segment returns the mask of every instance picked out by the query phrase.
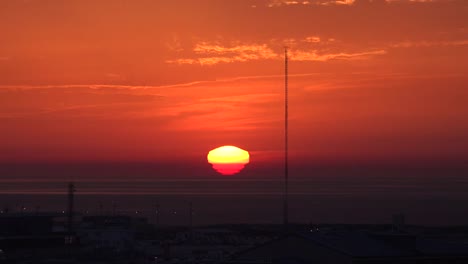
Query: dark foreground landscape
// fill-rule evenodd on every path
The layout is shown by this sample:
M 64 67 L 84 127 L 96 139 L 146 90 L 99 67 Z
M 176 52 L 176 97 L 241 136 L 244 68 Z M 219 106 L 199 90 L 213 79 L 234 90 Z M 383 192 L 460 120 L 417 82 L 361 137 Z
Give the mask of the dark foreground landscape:
M 394 215 L 388 224 L 322 224 L 314 223 L 306 224 L 270 225 L 253 224 L 190 226 L 191 222 L 184 226 L 169 226 L 151 222 L 145 217 L 122 215 L 74 215 L 72 223 L 68 222 L 69 218 L 67 213 L 25 212 L 2 212 L 0 219 L 0 263 L 468 263 L 468 226 L 435 227 L 408 225 L 403 214 Z
M 155 181 L 159 166 L 149 166 L 146 172 L 141 166 L 125 165 L 105 165 L 119 170 L 116 176 L 106 174 L 106 170 L 94 165 L 92 169 L 69 165 L 55 165 L 47 169 L 42 165 L 23 167 L 11 164 L 2 166 L 0 205 L 0 263 L 7 263 L 421 263 L 468 263 L 468 212 L 465 207 L 468 200 L 465 167 L 387 168 L 343 167 L 315 168 L 313 176 L 296 173 L 290 184 L 289 207 L 289 225 L 282 224 L 282 179 L 266 171 L 247 178 L 244 174 L 233 177 L 178 177 L 171 175 L 162 175 Z

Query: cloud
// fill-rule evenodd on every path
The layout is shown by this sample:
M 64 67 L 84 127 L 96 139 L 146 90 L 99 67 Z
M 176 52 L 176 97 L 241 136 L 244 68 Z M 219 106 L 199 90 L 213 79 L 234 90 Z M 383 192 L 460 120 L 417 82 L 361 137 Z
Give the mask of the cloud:
M 448 0 L 386 0 L 384 1 L 388 3 L 399 2 L 404 2 L 421 3 L 425 3 L 434 2 L 439 1 L 437 2 L 446 1 Z
M 43 85 L 45 86 L 0 86 L 0 118 L 44 118 L 48 119 L 75 118 L 86 118 L 90 117 L 102 119 L 113 119 L 131 115 L 136 111 L 143 112 L 153 107 L 162 98 L 157 91 L 148 89 L 138 91 L 135 87 L 127 88 L 121 86 L 103 85 L 99 88 L 88 85 L 75 86 L 71 85 L 55 86 Z
M 144 122 L 151 119 L 151 124 L 165 124 L 160 129 L 174 131 L 197 131 L 205 129 L 220 130 L 252 131 L 255 129 L 269 127 L 276 119 L 271 116 L 270 109 L 279 102 L 279 95 L 270 91 L 271 85 L 261 84 L 268 79 L 271 84 L 271 78 L 278 78 L 282 76 L 249 76 L 212 81 L 205 81 L 163 86 L 133 86 L 111 85 L 68 85 L 54 86 L 50 85 L 22 86 L 0 86 L 0 120 L 8 119 L 17 122 L 29 122 L 33 120 L 49 121 L 60 120 L 72 120 L 77 123 L 90 121 L 111 122 L 118 120 L 127 122 Z M 259 84 L 255 92 L 250 87 Z M 231 89 L 222 89 L 218 87 L 228 87 Z
M 334 0 L 336 1 L 331 1 L 325 2 L 328 4 L 344 5 L 353 5 L 355 2 L 355 0 Z
M 315 50 L 311 51 L 291 51 L 291 60 L 300 61 L 326 61 L 336 59 L 343 59 L 341 60 L 352 59 L 363 58 L 375 55 L 383 55 L 387 53 L 385 50 L 377 50 L 360 52 L 350 53 L 346 53 L 344 52 L 336 53 L 320 54 Z
M 267 3 L 267 7 L 278 7 L 286 5 L 286 6 L 293 5 L 309 5 L 311 4 L 310 1 L 304 1 L 286 0 L 273 0 Z
M 183 58 L 175 60 L 168 60 L 167 63 L 186 64 L 212 65 L 220 63 L 245 62 L 248 61 L 266 59 L 273 59 L 279 56 L 274 51 L 265 44 L 250 44 L 226 46 L 218 44 L 213 44 L 205 42 L 201 42 L 196 44 L 192 51 L 196 54 L 201 56 L 197 58 Z
M 455 40 L 453 41 L 407 41 L 399 42 L 389 45 L 393 48 L 404 48 L 423 47 L 444 46 L 463 46 L 468 45 L 468 40 Z
M 379 1 L 373 0 L 318 0 L 306 1 L 284 0 L 271 0 L 266 3 L 266 6 L 272 8 L 276 7 L 291 6 L 319 5 L 325 6 L 338 5 L 345 5 L 350 6 L 354 5 L 358 3 L 367 3 L 382 2 L 390 4 L 391 3 L 427 3 L 442 2 L 446 2 L 461 1 L 459 0 L 383 0 Z
M 374 56 L 387 54 L 389 48 L 435 47 L 440 46 L 463 46 L 468 45 L 468 40 L 434 41 L 401 41 L 388 44 L 382 43 L 378 46 L 362 50 L 357 49 L 333 38 L 314 35 L 310 35 L 302 38 L 285 38 L 280 40 L 276 39 L 269 40 L 267 45 L 263 43 L 247 44 L 239 44 L 239 42 L 232 42 L 236 45 L 223 45 L 219 43 L 203 42 L 196 43 L 192 49 L 193 53 L 193 57 L 166 60 L 166 63 L 184 65 L 199 65 L 204 66 L 225 63 L 230 63 L 256 61 L 263 60 L 279 60 L 283 58 L 283 50 L 279 51 L 279 47 L 285 45 L 289 47 L 290 55 L 290 60 L 303 61 L 314 61 L 325 62 L 331 60 L 367 59 Z
M 256 129 L 268 127 L 278 120 L 278 117 L 271 114 L 271 107 L 276 105 L 281 99 L 280 94 L 270 93 L 258 93 L 254 94 L 245 94 L 229 96 L 209 97 L 205 97 L 171 106 L 166 107 L 160 110 L 158 115 L 176 120 L 170 124 L 170 130 L 185 131 L 208 130 L 228 130 L 233 131 L 248 130 L 252 131 Z
M 256 44 L 252 45 L 242 45 L 227 47 L 220 45 L 215 45 L 204 42 L 200 43 L 197 43 L 193 50 L 197 53 L 208 53 L 223 54 L 227 53 L 248 54 L 260 54 L 264 57 L 268 57 L 272 55 L 272 50 L 265 45 L 266 44 L 260 45 Z
M 311 37 L 306 37 L 305 40 L 305 42 L 313 43 L 317 43 L 321 41 L 321 38 L 317 36 L 309 36 Z
M 283 58 L 283 51 L 275 51 L 272 46 L 279 47 L 283 44 L 286 43 L 290 50 L 291 60 L 304 61 L 327 61 L 333 59 L 341 59 L 364 58 L 375 55 L 381 55 L 387 53 L 384 49 L 353 52 L 346 51 L 330 53 L 331 52 L 322 52 L 316 49 L 310 49 L 311 45 L 319 44 L 325 48 L 329 49 L 331 45 L 336 45 L 334 38 L 327 38 L 323 41 L 321 37 L 317 36 L 308 36 L 304 38 L 294 39 L 296 38 L 283 39 L 281 43 L 276 40 L 271 40 L 269 45 L 265 44 L 240 44 L 227 46 L 216 43 L 202 42 L 196 44 L 193 49 L 194 54 L 193 58 L 182 58 L 171 60 L 167 60 L 166 63 L 177 64 L 181 65 L 185 64 L 194 65 L 213 65 L 221 63 L 228 63 L 264 60 L 277 60 Z
M 180 52 L 184 50 L 182 46 L 182 44 L 178 35 L 176 34 L 172 34 L 172 36 L 170 40 L 165 43 L 166 47 L 171 51 L 176 52 Z
M 296 6 L 319 5 L 350 5 L 354 4 L 356 0 L 325 0 L 305 1 L 285 0 L 272 0 L 267 3 L 266 6 L 271 8 L 275 7 L 288 6 Z

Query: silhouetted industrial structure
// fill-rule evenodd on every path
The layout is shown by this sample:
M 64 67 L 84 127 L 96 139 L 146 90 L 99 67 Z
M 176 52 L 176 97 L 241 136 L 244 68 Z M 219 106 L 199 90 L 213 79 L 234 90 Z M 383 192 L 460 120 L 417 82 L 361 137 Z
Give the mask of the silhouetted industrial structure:
M 72 236 L 74 230 L 73 229 L 74 206 L 74 197 L 75 187 L 73 182 L 70 182 L 68 186 L 68 199 L 67 218 L 67 231 L 69 236 Z
M 156 202 L 155 207 L 155 223 L 158 227 L 160 223 L 160 206 L 159 202 Z

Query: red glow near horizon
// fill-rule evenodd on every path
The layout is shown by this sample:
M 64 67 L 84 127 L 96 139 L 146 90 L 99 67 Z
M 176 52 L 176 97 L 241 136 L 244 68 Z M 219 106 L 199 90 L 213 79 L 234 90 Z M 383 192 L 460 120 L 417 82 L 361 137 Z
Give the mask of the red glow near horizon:
M 212 164 L 213 168 L 214 169 L 219 173 L 223 175 L 233 175 L 239 173 L 245 166 L 246 165 L 237 163 L 229 164 L 225 164 L 221 163 L 219 164 Z

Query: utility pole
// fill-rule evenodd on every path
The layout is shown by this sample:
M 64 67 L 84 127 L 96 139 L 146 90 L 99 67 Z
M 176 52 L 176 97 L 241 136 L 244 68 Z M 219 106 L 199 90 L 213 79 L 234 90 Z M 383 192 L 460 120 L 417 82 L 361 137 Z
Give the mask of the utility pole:
M 191 230 L 193 226 L 193 203 L 191 202 L 189 202 L 189 226 Z
M 73 182 L 68 183 L 68 199 L 67 218 L 67 230 L 68 234 L 66 242 L 69 244 L 73 244 L 73 228 L 74 208 L 74 192 L 76 191 L 75 186 Z
M 156 202 L 155 207 L 155 222 L 157 227 L 159 227 L 160 221 L 160 207 L 159 202 Z
M 193 243 L 193 203 L 191 202 L 189 202 L 189 239 L 190 243 Z

